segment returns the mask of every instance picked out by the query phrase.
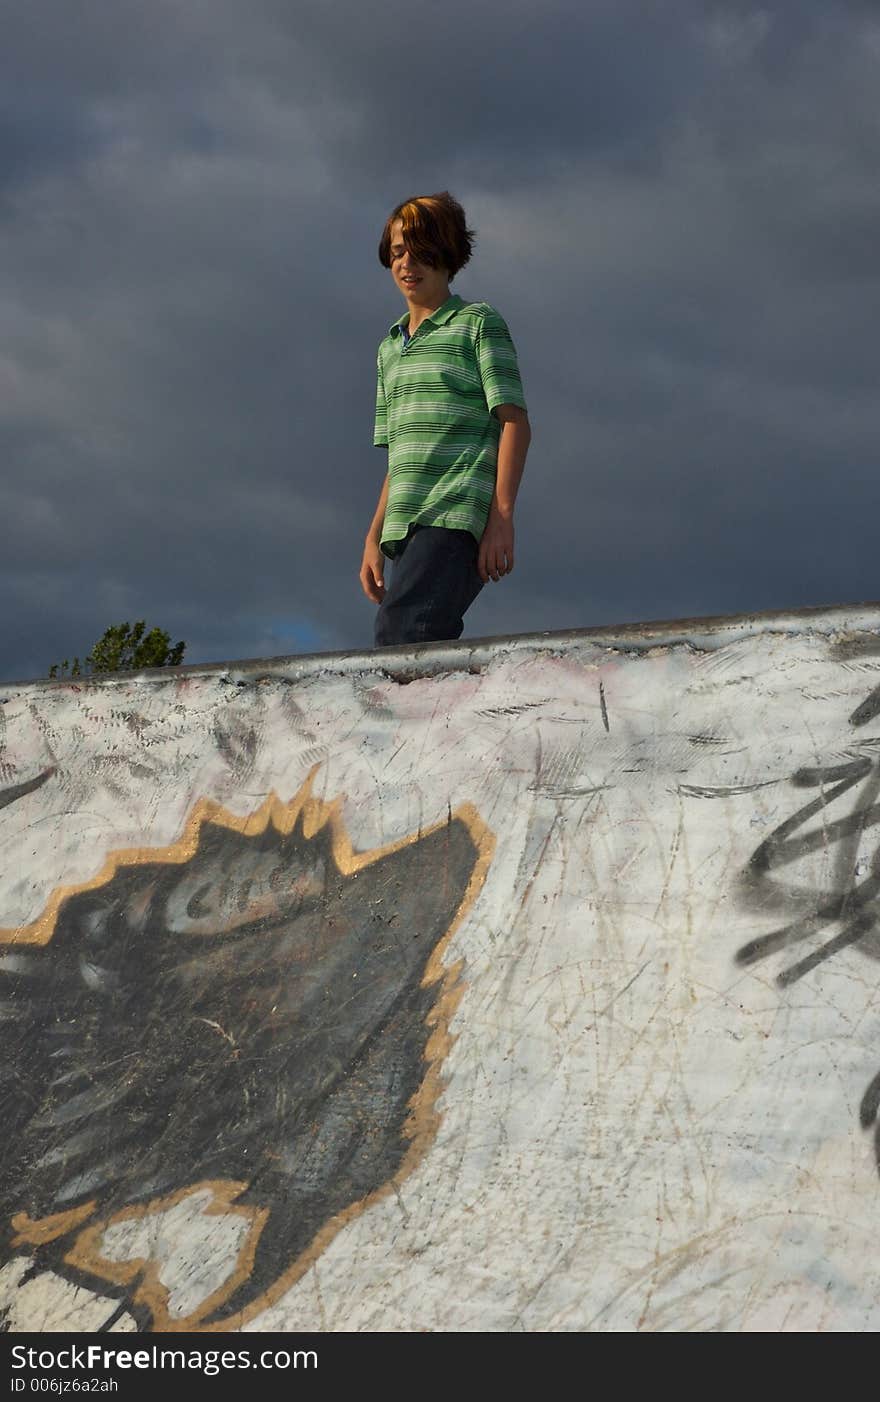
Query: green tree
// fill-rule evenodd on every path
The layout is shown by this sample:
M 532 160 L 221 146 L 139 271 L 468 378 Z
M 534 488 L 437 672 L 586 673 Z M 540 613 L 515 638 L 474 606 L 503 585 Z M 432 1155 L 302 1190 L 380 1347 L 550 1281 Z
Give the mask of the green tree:
M 126 622 L 110 626 L 87 654 L 83 665 L 76 656 L 71 663 L 68 659 L 49 668 L 49 677 L 54 679 L 167 666 L 178 666 L 182 661 L 186 645 L 182 640 L 172 647 L 169 633 L 154 626 L 147 634 L 145 620 L 139 620 L 133 626 Z

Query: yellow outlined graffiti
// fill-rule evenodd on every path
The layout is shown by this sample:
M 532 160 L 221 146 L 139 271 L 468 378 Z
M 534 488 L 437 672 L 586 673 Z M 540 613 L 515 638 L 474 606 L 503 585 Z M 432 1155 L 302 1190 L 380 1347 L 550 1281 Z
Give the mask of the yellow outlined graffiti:
M 382 859 L 425 840 L 457 820 L 466 828 L 477 854 L 467 886 L 447 928 L 430 951 L 420 986 L 437 988 L 424 1022 L 428 1030 L 421 1083 L 408 1103 L 401 1134 L 407 1145 L 397 1171 L 372 1191 L 326 1220 L 308 1245 L 267 1288 L 237 1313 L 212 1322 L 211 1316 L 250 1276 L 259 1239 L 271 1210 L 237 1201 L 250 1184 L 224 1179 L 185 1183 L 173 1192 L 101 1218 L 99 1200 L 34 1221 L 21 1211 L 12 1218 L 14 1247 L 38 1246 L 77 1233 L 62 1260 L 74 1270 L 132 1291 L 130 1300 L 149 1312 L 154 1330 L 233 1330 L 251 1321 L 274 1303 L 300 1279 L 345 1225 L 400 1186 L 421 1160 L 435 1137 L 440 1118 L 437 1106 L 442 1088 L 442 1066 L 453 1041 L 450 1025 L 463 993 L 461 960 L 446 968 L 443 961 L 449 944 L 483 886 L 496 840 L 470 803 L 449 811 L 446 819 L 395 842 L 364 852 L 355 851 L 342 816 L 343 796 L 327 801 L 313 794 L 317 765 L 288 804 L 271 792 L 254 812 L 240 818 L 212 800 L 201 799 L 193 808 L 177 841 L 167 846 L 127 848 L 110 852 L 95 877 L 54 891 L 41 915 L 33 923 L 0 932 L 0 943 L 10 946 L 49 946 L 64 903 L 73 896 L 105 887 L 120 870 L 145 865 L 182 865 L 195 856 L 206 823 L 254 838 L 271 827 L 280 835 L 290 835 L 298 821 L 307 840 L 327 830 L 334 862 L 343 876 L 356 875 Z M 113 1260 L 101 1251 L 108 1228 L 164 1212 L 198 1190 L 211 1193 L 205 1215 L 236 1214 L 249 1224 L 233 1268 L 223 1284 L 184 1317 L 171 1312 L 168 1290 L 160 1279 L 160 1265 L 148 1258 Z M 186 938 L 205 943 L 211 936 L 197 933 Z

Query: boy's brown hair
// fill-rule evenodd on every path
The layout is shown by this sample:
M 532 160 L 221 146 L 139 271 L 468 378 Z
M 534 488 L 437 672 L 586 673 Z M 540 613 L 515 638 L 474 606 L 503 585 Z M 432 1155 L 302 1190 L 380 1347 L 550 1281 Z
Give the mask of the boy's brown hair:
M 466 227 L 465 213 L 460 203 L 446 190 L 432 195 L 412 197 L 398 205 L 387 220 L 379 245 L 379 259 L 384 267 L 391 268 L 391 227 L 396 220 L 401 220 L 404 244 L 414 259 L 433 268 L 440 265 L 448 269 L 450 280 L 470 259 L 475 231 Z

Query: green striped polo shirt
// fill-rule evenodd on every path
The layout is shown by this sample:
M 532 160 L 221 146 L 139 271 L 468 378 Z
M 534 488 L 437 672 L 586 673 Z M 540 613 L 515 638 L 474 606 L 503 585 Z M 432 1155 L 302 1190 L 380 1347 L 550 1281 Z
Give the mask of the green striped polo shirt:
M 504 403 L 526 407 L 513 342 L 502 316 L 486 302 L 468 303 L 455 294 L 423 321 L 405 346 L 402 333 L 410 313 L 394 324 L 378 348 L 374 445 L 388 447 L 389 494 L 381 539 L 383 553 L 393 558 L 413 523 L 468 530 L 479 540 L 484 531 L 494 490 L 500 423 L 491 410 Z

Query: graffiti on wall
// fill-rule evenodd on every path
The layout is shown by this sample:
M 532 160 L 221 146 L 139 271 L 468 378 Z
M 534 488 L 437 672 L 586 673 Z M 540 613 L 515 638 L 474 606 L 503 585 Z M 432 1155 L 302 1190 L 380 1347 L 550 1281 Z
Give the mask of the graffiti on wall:
M 783 988 L 795 983 L 850 945 L 872 959 L 880 959 L 880 844 L 871 848 L 872 831 L 880 822 L 880 737 L 870 736 L 844 745 L 844 752 L 829 764 L 800 768 L 791 776 L 791 785 L 810 796 L 759 844 L 750 860 L 743 884 L 750 898 L 764 910 L 777 910 L 789 917 L 775 929 L 748 942 L 739 949 L 736 960 L 745 967 L 778 954 L 784 962 L 776 982 Z M 861 1099 L 859 1113 L 862 1129 L 874 1131 L 876 1164 L 880 1172 L 880 1072 L 871 1081 Z M 875 718 L 880 710 L 880 693 L 874 691 L 849 715 L 849 725 L 856 728 Z
M 238 818 L 210 801 L 199 802 L 173 846 L 113 852 L 93 880 L 54 893 L 38 921 L 0 934 L 0 992 L 6 1025 L 0 1213 L 7 1250 L 120 1303 L 112 1320 L 128 1313 L 141 1329 L 228 1329 L 249 1320 L 294 1284 L 349 1220 L 409 1176 L 436 1134 L 442 1063 L 451 1044 L 449 1023 L 461 994 L 461 968 L 443 961 L 448 942 L 486 877 L 494 840 L 474 809 L 464 804 L 442 821 L 386 848 L 358 853 L 347 835 L 338 799 L 329 804 L 313 795 L 313 774 L 290 804 L 271 796 L 248 818 Z M 200 1292 L 176 1288 L 141 1244 L 152 1221 L 158 1236 L 195 1215 L 226 1237 L 233 1257 Z

